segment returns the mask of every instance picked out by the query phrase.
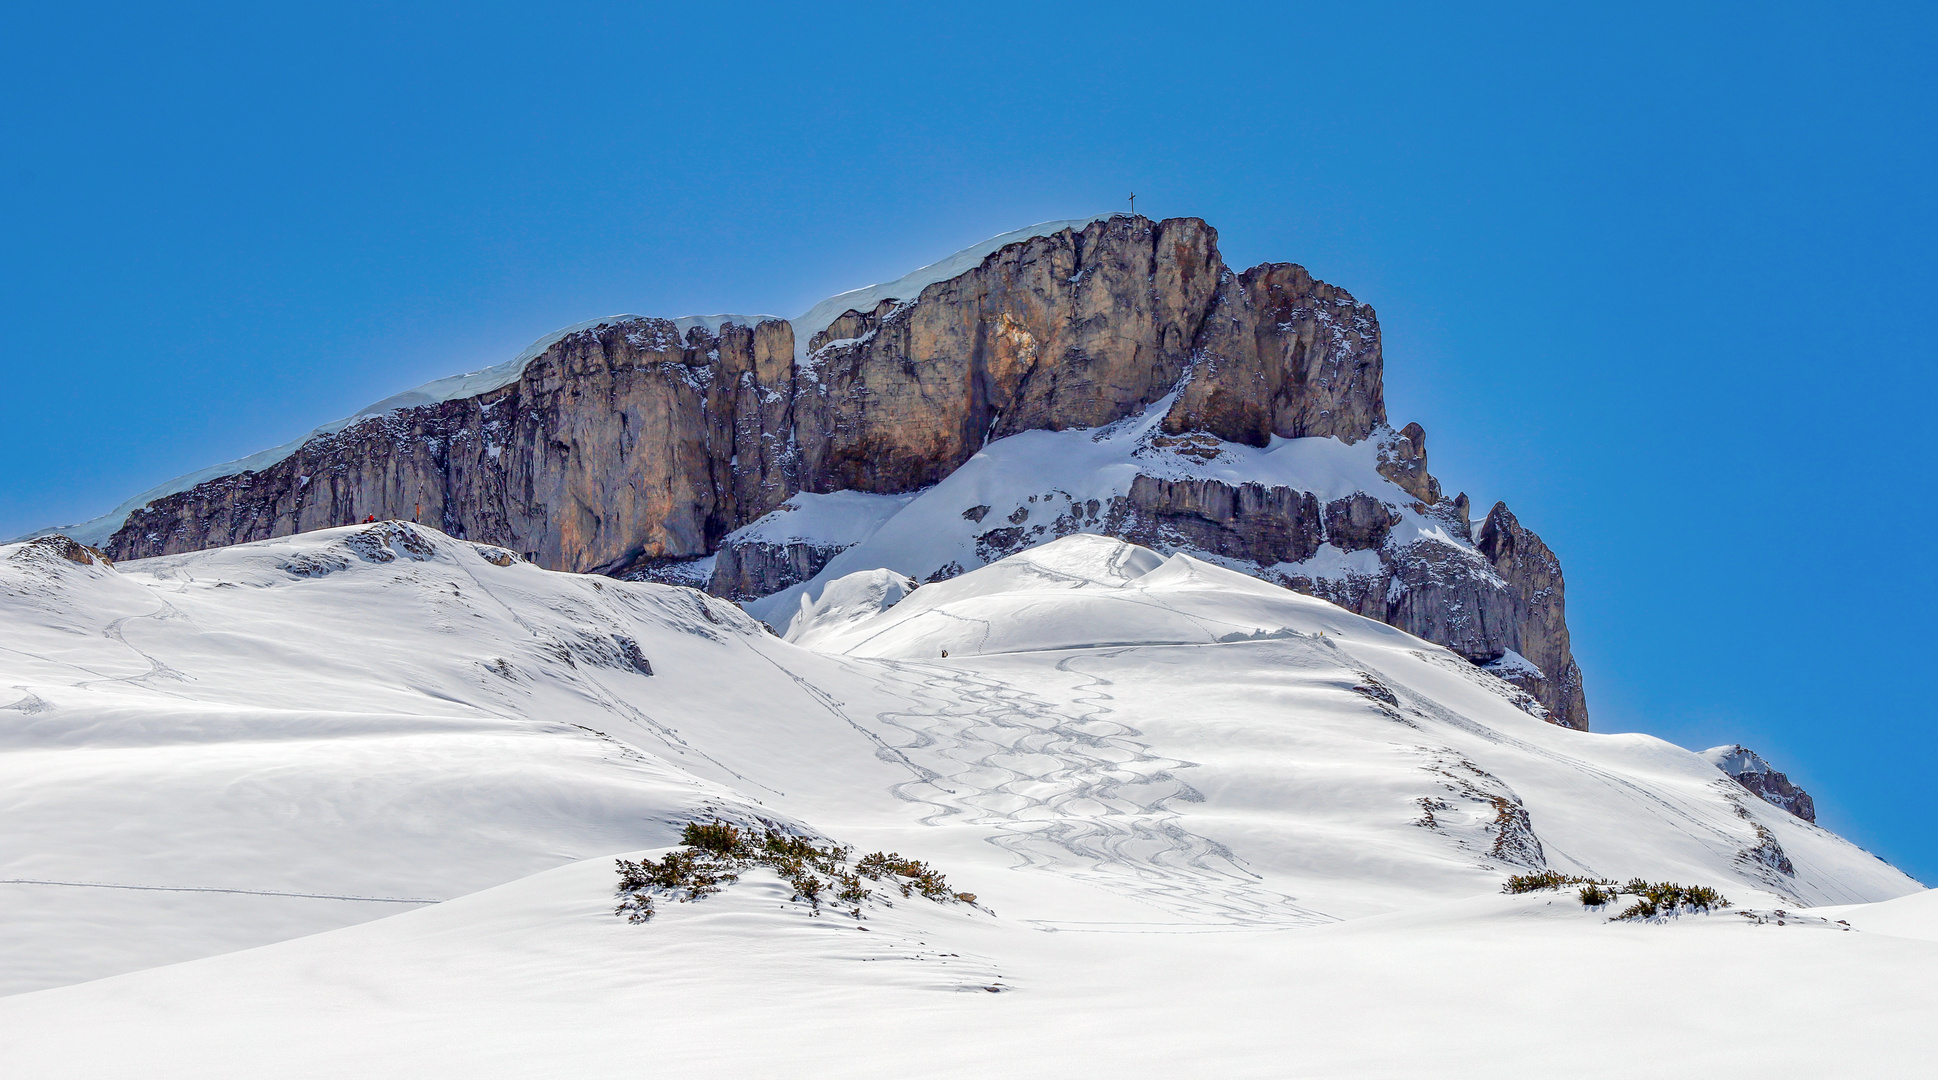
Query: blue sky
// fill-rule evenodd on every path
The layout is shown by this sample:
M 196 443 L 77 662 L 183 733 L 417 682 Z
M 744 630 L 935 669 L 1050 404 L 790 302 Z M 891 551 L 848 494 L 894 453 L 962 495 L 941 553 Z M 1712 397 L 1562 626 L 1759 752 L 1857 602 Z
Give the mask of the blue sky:
M 1648 731 L 1691 747 L 1745 741 L 1813 791 L 1825 822 L 1928 882 L 1938 881 L 1929 616 L 1934 599 L 1932 466 L 1936 22 L 1930 5 L 1624 5 L 1595 14 L 1543 5 L 996 5 L 736 6 L 732 14 L 672 14 L 649 5 L 205 6 L 194 12 L 14 4 L 0 20 L 5 155 L 0 161 L 1 536 L 88 517 L 169 476 L 270 446 L 409 385 L 504 359 L 550 328 L 610 312 L 801 311 L 826 294 L 888 278 L 999 231 L 1117 208 L 1134 187 L 1140 212 L 1209 219 L 1231 264 L 1294 260 L 1377 307 L 1386 335 L 1391 416 L 1426 425 L 1434 472 L 1484 505 L 1503 498 L 1563 556 L 1572 626 L 1598 731 Z

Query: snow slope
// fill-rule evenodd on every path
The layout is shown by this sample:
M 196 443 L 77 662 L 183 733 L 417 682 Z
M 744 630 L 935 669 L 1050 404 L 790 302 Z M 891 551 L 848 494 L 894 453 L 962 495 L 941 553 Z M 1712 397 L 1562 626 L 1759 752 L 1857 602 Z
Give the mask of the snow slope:
M 1938 943 L 1793 919 L 1781 926 L 1721 915 L 1658 925 L 1611 924 L 1564 898 L 1484 896 L 1393 916 L 1302 930 L 1219 933 L 1042 933 L 1007 920 L 908 906 L 865 924 L 807 916 L 778 883 L 764 877 L 633 927 L 609 915 L 610 863 L 595 859 L 380 922 L 228 956 L 0 1001 L 0 1056 L 15 1075 L 42 1077 L 534 1077 L 625 1075 L 986 1078 L 1352 1077 L 1356 1080 L 1546 1076 L 1630 1078 L 1636 1075 L 1923 1077 L 1938 1046 L 1938 986 L 1929 977 Z
M 1401 631 L 1225 569 L 1099 537 L 1074 535 L 932 586 L 873 571 L 830 584 L 787 642 L 694 590 L 553 573 L 419 526 L 385 522 L 119 566 L 70 561 L 52 541 L 0 547 L 0 983 L 17 994 L 0 1002 L 0 1059 L 25 1076 L 101 1075 L 139 1061 L 155 1075 L 447 1075 L 544 1075 L 618 1065 L 819 1075 L 1197 1075 L 1527 1075 L 1539 1069 L 1608 1076 L 1641 1060 L 1702 1064 L 1726 1076 L 1746 1041 L 1805 1074 L 1856 1060 L 1887 1076 L 1934 1051 L 1929 943 L 1866 929 L 1862 911 L 1925 926 L 1915 883 L 1857 848 L 1750 795 L 1696 755 L 1646 736 L 1576 733 L 1533 718 L 1514 688 Z M 611 916 L 612 855 L 671 843 L 681 821 L 712 814 L 769 820 L 934 862 L 985 908 L 903 903 L 864 922 L 808 913 L 763 875 L 638 927 Z M 1612 924 L 1563 895 L 1499 896 L 1503 877 L 1532 868 L 1710 884 L 1754 912 L 1835 903 L 1847 923 L 1695 915 L 1663 925 Z M 1702 1008 L 1664 1008 L 1664 984 L 1702 986 Z M 1826 1022 L 1788 1021 L 1800 993 Z

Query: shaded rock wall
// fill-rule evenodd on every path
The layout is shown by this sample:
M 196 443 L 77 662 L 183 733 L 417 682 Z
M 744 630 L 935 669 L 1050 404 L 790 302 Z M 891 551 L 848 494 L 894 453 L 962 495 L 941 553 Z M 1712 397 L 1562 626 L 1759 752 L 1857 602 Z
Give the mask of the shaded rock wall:
M 714 571 L 706 587 L 712 594 L 736 601 L 757 599 L 812 578 L 844 547 L 818 545 L 801 542 L 781 544 L 766 542 L 730 542 L 719 546 Z
M 481 396 L 391 412 L 310 442 L 274 467 L 210 481 L 139 509 L 110 541 L 110 550 L 132 558 L 245 542 L 375 518 L 424 521 L 447 532 L 531 554 L 543 566 L 574 570 L 612 570 L 641 558 L 704 555 L 723 533 L 775 506 L 793 492 L 789 388 L 793 341 L 786 323 L 725 327 L 718 336 L 696 328 L 683 339 L 668 320 L 642 318 L 570 334 L 532 362 L 518 382 Z
M 1541 671 L 1539 686 L 1526 686 L 1550 708 L 1558 724 L 1587 729 L 1587 712 L 1580 668 L 1572 656 L 1569 632 L 1565 620 L 1564 586 L 1559 559 L 1537 535 L 1523 527 L 1503 503 L 1496 504 L 1482 525 L 1475 546 L 1488 559 L 1507 586 L 1507 608 L 1499 615 L 1501 635 L 1507 647 L 1521 654 Z

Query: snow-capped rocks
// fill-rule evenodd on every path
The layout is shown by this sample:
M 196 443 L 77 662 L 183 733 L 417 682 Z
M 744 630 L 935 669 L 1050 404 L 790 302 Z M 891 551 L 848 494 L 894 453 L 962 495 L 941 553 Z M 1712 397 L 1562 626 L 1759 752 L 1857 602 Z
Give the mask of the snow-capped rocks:
M 1397 432 L 1388 431 L 1380 441 L 1379 473 L 1422 503 L 1431 506 L 1439 501 L 1438 483 L 1428 472 L 1425 431 L 1418 423 L 1410 423 Z
M 112 565 L 112 561 L 97 549 L 78 542 L 64 535 L 55 534 L 35 538 L 22 544 L 8 554 L 11 560 L 22 563 L 30 563 L 56 558 L 82 566 Z
M 723 543 L 716 556 L 715 568 L 705 586 L 716 595 L 736 601 L 757 599 L 814 577 L 843 547 L 796 542 L 777 544 L 758 541 L 732 542 Z
M 1806 821 L 1815 822 L 1814 802 L 1808 794 L 1756 753 L 1740 745 L 1732 744 L 1709 749 L 1701 755 L 1743 787 L 1768 802 Z

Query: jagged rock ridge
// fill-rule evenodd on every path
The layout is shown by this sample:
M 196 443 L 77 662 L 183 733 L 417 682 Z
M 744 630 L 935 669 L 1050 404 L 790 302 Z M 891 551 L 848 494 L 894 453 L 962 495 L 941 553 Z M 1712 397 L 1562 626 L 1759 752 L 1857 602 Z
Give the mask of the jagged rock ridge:
M 782 319 L 681 326 L 661 318 L 620 319 L 566 334 L 530 362 L 515 382 L 469 397 L 398 409 L 312 440 L 272 466 L 210 480 L 137 509 L 102 547 L 118 560 L 203 549 L 380 517 L 424 521 L 453 535 L 507 547 L 551 568 L 649 576 L 714 554 L 713 591 L 744 599 L 813 578 L 848 544 L 768 543 L 739 535 L 801 494 L 923 492 L 950 476 L 993 441 L 1027 432 L 1101 428 L 1165 404 L 1147 451 L 1174 459 L 1218 457 L 1221 446 L 1266 447 L 1285 439 L 1325 438 L 1375 448 L 1380 488 L 1322 502 L 1301 485 L 1148 475 L 1051 523 L 987 522 L 974 558 L 986 562 L 1055 534 L 1102 531 L 1169 550 L 1198 550 L 1439 642 L 1530 691 L 1556 724 L 1587 727 L 1579 674 L 1568 648 L 1558 560 L 1501 505 L 1473 535 L 1465 497 L 1443 500 L 1419 425 L 1386 426 L 1380 334 L 1374 309 L 1290 263 L 1234 271 L 1221 261 L 1215 229 L 1195 217 L 1154 221 L 1121 215 L 1006 245 L 966 272 L 816 327 L 797 354 L 796 327 Z M 1353 571 L 1324 572 L 1305 565 L 1325 548 L 1373 556 Z M 1389 535 L 1402 518 L 1445 526 L 1401 543 Z
M 1701 755 L 1743 787 L 1766 801 L 1806 821 L 1816 822 L 1814 802 L 1806 791 L 1792 782 L 1785 774 L 1776 770 L 1761 756 L 1738 743 L 1704 750 Z

